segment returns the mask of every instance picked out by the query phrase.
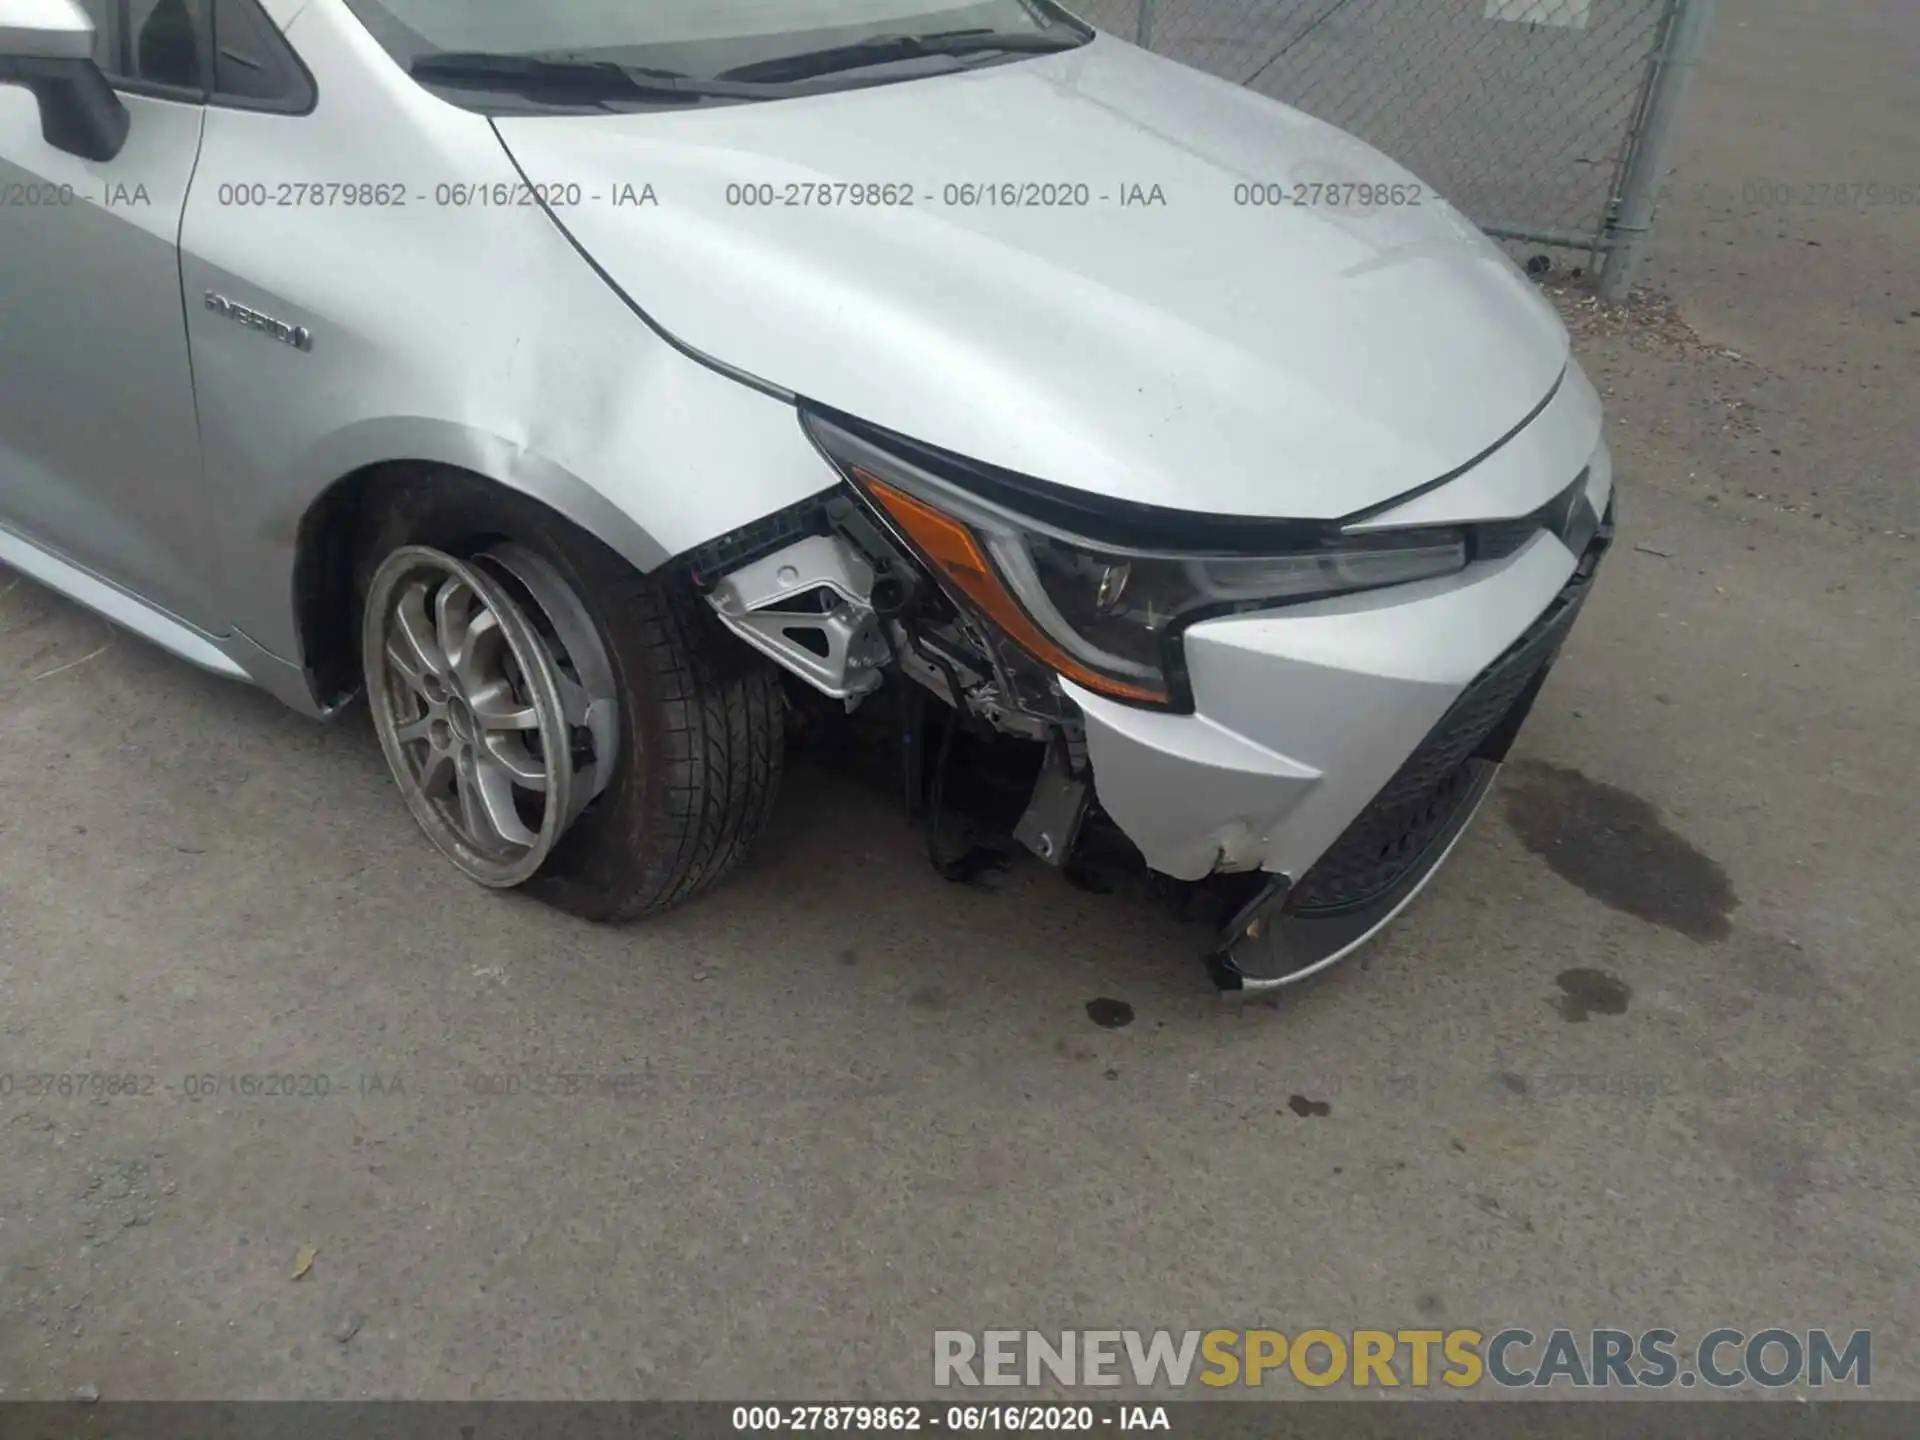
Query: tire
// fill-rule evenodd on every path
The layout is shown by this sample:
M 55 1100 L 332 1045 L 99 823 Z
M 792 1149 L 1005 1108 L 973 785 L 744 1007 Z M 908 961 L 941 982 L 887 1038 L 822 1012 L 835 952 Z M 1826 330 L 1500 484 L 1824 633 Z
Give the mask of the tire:
M 559 909 L 597 922 L 618 923 L 657 913 L 705 892 L 735 868 L 767 824 L 777 796 L 783 761 L 783 701 L 776 668 L 729 634 L 698 595 L 671 577 L 644 575 L 600 541 L 535 502 L 456 471 L 435 468 L 412 472 L 383 487 L 363 522 L 357 550 L 356 598 L 363 609 L 381 563 L 404 547 L 425 546 L 465 561 L 506 540 L 524 547 L 548 563 L 583 606 L 605 653 L 619 710 L 613 774 L 521 888 Z

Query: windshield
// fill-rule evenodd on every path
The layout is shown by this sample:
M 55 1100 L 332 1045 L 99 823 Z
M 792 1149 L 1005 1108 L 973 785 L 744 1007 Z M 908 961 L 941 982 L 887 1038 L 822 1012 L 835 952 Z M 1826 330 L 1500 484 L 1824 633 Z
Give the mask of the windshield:
M 564 57 L 702 77 L 908 36 L 1009 36 L 1008 54 L 998 57 L 983 47 L 968 57 L 971 64 L 1021 55 L 1020 44 L 1054 34 L 1073 44 L 1090 33 L 1048 0 L 978 0 L 965 4 L 940 4 L 938 0 L 536 0 L 348 0 L 350 7 L 386 49 L 405 66 L 439 53 Z M 874 64 L 908 58 L 905 52 L 874 49 Z M 862 67 L 851 62 L 842 67 L 850 73 Z

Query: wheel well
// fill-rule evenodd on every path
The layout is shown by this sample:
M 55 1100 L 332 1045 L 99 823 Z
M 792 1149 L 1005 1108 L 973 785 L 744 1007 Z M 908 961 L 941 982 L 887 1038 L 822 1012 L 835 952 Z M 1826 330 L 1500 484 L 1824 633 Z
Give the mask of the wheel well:
M 327 705 L 351 695 L 360 685 L 361 565 L 397 492 L 428 473 L 457 473 L 477 486 L 507 490 L 486 477 L 454 467 L 419 461 L 387 461 L 368 466 L 338 479 L 310 505 L 299 526 L 293 580 L 295 606 L 302 656 L 314 695 Z
M 404 473 L 405 466 L 375 465 L 336 480 L 308 509 L 299 524 L 293 580 L 295 609 L 304 664 L 314 695 L 324 704 L 331 704 L 358 688 L 356 567 L 368 517 L 386 475 Z

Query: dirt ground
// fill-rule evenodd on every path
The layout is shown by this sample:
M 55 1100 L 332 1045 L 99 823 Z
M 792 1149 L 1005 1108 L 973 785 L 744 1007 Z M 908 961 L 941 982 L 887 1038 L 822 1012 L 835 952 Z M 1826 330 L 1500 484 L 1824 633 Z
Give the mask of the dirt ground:
M 886 797 L 802 769 L 749 869 L 712 900 L 643 927 L 602 931 L 468 886 L 417 839 L 363 718 L 323 728 L 170 660 L 24 581 L 0 574 L 0 1309 L 0 1397 L 212 1397 L 895 1397 L 927 1393 L 936 1327 L 1622 1326 L 1872 1328 L 1876 1396 L 1920 1397 L 1915 962 L 1920 587 L 1920 208 L 1833 203 L 1833 185 L 1920 181 L 1920 12 L 1895 0 L 1742 0 L 1726 6 L 1689 118 L 1644 297 L 1622 315 L 1563 294 L 1582 358 L 1608 397 L 1623 489 L 1623 535 L 1490 812 L 1417 907 L 1367 955 L 1278 1003 L 1221 1001 L 1194 958 L 1197 935 L 1156 910 L 1073 890 L 1036 863 L 993 892 L 939 880 Z M 134 1076 L 134 1095 L 27 1096 L 23 1077 L 58 1071 Z M 210 1076 L 294 1076 L 293 1093 L 230 1093 Z

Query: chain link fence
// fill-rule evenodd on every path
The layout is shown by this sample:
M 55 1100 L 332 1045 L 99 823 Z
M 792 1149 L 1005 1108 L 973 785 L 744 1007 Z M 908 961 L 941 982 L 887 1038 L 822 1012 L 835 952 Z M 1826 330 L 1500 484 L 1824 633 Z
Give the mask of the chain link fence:
M 1066 0 L 1087 21 L 1177 60 L 1245 85 L 1354 133 L 1404 164 L 1497 238 L 1586 251 L 1591 267 L 1609 259 L 1605 288 L 1623 296 L 1646 232 L 1681 93 L 1700 54 L 1711 0 Z

